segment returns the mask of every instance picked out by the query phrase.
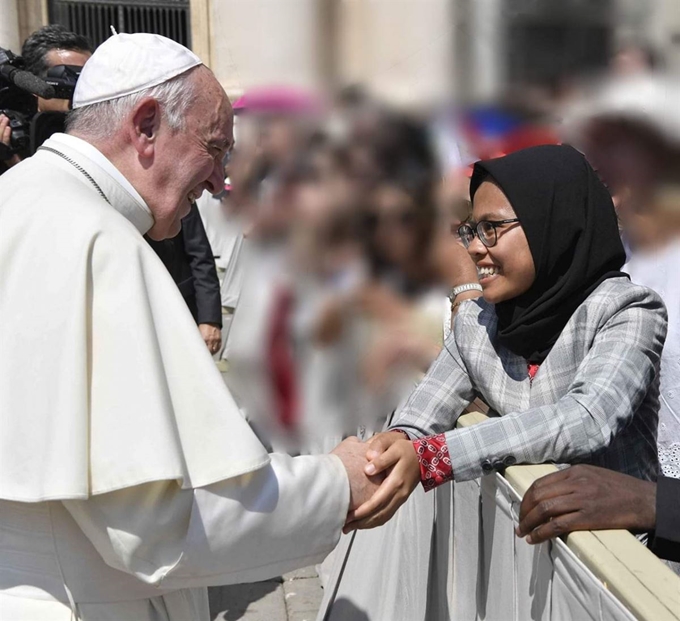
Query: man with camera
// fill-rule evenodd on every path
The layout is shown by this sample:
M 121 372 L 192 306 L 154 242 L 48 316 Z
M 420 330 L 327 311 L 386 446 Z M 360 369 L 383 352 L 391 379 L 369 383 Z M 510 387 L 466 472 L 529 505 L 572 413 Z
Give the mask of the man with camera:
M 41 28 L 30 35 L 23 44 L 21 56 L 26 70 L 41 79 L 65 85 L 56 89 L 55 97 L 46 99 L 37 95 L 33 112 L 49 114 L 42 117 L 50 122 L 44 124 L 46 134 L 63 129 L 63 116 L 69 110 L 72 92 L 79 71 L 92 54 L 92 47 L 86 38 L 73 32 L 58 24 L 53 24 Z M 3 158 L 4 165 L 8 168 L 22 160 L 22 152 L 17 153 L 17 145 L 12 142 L 12 126 L 21 127 L 20 117 L 15 117 L 14 122 L 6 114 L 0 114 L 0 141 L 12 152 L 9 158 Z M 28 111 L 20 110 L 24 115 Z M 2 107 L 15 108 L 11 105 Z

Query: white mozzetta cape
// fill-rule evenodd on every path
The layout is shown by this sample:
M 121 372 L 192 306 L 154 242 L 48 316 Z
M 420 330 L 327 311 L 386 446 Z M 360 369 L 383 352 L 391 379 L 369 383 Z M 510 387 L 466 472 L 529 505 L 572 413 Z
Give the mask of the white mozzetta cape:
M 72 147 L 68 140 L 57 134 L 45 144 L 75 160 L 98 184 L 108 200 L 102 198 L 91 181 L 71 163 L 44 149 L 0 177 L 0 499 L 28 502 L 80 499 L 153 481 L 177 480 L 182 488 L 196 488 L 262 468 L 270 459 L 240 414 L 214 364 L 170 275 L 142 237 L 153 223 L 147 207 L 107 171 Z

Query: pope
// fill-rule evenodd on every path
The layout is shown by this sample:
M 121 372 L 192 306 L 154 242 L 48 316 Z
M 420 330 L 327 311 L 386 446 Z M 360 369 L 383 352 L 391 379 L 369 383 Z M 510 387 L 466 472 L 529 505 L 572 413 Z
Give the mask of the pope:
M 365 447 L 352 438 L 326 456 L 268 455 L 239 412 L 202 341 L 189 312 L 167 271 L 143 239 L 144 233 L 158 240 L 176 235 L 192 201 L 206 189 L 215 195 L 223 185 L 222 159 L 232 145 L 232 111 L 227 96 L 211 72 L 188 49 L 164 37 L 148 34 L 119 34 L 101 44 L 81 73 L 65 134 L 56 134 L 34 155 L 0 177 L 0 617 L 15 621 L 68 619 L 132 621 L 209 619 L 206 586 L 260 580 L 319 561 L 335 546 L 348 512 L 366 501 L 378 486 L 363 474 Z

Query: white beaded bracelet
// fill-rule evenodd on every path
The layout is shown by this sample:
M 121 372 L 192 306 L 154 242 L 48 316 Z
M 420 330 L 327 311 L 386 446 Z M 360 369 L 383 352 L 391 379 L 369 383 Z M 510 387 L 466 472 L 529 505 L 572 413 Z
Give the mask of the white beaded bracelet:
M 468 283 L 453 287 L 449 295 L 449 299 L 453 302 L 458 295 L 464 292 L 474 290 L 478 291 L 483 292 L 482 286 L 478 283 Z

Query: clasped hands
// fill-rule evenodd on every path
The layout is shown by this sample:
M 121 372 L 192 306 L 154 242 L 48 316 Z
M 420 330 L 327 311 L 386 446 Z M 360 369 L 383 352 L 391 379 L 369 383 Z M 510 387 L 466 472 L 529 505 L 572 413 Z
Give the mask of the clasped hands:
M 380 526 L 387 522 L 407 499 L 420 480 L 420 468 L 414 445 L 399 432 L 385 432 L 375 436 L 364 444 L 354 437 L 344 440 L 332 453 L 338 456 L 343 462 L 347 471 L 350 484 L 350 509 L 343 529 L 345 533 L 358 529 L 368 529 Z

